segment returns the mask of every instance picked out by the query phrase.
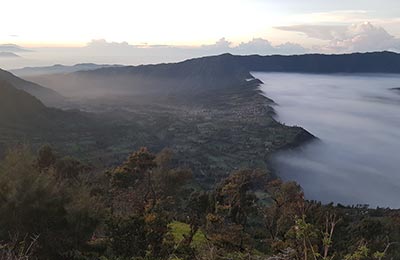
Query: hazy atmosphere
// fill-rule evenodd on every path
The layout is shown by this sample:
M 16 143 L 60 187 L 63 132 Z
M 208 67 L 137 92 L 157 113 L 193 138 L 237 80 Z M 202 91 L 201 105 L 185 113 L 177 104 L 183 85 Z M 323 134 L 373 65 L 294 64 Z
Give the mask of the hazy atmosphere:
M 306 195 L 311 199 L 320 199 L 327 203 L 332 201 L 347 204 L 368 204 L 374 206 L 381 206 L 400 207 L 398 198 L 400 187 L 399 163 L 400 137 L 400 95 L 394 89 L 400 87 L 400 77 L 395 75 L 320 75 L 268 73 L 252 73 L 256 77 L 265 82 L 261 87 L 265 95 L 271 98 L 278 104 L 274 106 L 277 113 L 276 118 L 281 122 L 291 125 L 300 125 L 320 139 L 294 151 L 283 152 L 274 157 L 275 166 L 279 175 L 286 179 L 292 179 L 297 181 L 304 187 Z
M 9 10 L 0 17 L 0 23 L 8 25 L 0 29 L 0 60 L 3 68 L 12 69 L 28 66 L 43 66 L 58 63 L 69 65 L 82 62 L 132 64 L 174 62 L 190 58 L 218 54 L 228 52 L 235 54 L 291 54 L 314 53 L 342 53 L 387 50 L 400 50 L 400 21 L 396 10 L 400 10 L 400 3 L 395 0 L 387 0 L 383 3 L 371 0 L 339 1 L 329 2 L 318 0 L 307 1 L 300 0 L 277 1 L 273 0 L 193 1 L 156 1 L 136 1 L 118 0 L 114 2 L 103 1 L 51 1 L 47 0 L 31 1 L 16 0 L 2 2 L 2 10 Z M 15 12 L 25 19 L 14 19 Z M 75 14 L 73 20 L 69 19 L 71 13 Z
M 2 0 L 0 7 L 0 260 L 400 260 L 400 0 L 43 0 Z

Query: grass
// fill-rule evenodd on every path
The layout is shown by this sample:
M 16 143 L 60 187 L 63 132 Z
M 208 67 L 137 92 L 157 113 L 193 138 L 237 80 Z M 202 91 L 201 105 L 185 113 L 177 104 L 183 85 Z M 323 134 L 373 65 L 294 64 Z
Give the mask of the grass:
M 182 222 L 174 221 L 169 224 L 169 227 L 176 243 L 180 242 L 184 239 L 184 235 L 188 235 L 190 231 L 190 225 Z M 207 244 L 207 240 L 204 234 L 201 230 L 198 230 L 194 236 L 193 238 L 192 245 L 195 248 L 200 248 Z

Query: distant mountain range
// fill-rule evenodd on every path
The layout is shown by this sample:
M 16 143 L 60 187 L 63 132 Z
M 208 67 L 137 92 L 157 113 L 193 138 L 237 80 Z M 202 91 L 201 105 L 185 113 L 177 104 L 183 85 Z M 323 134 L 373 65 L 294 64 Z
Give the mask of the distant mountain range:
M 13 44 L 0 44 L 0 52 L 12 52 L 16 53 L 21 52 L 31 52 L 31 50 L 25 49 L 17 45 Z
M 0 69 L 0 81 L 7 82 L 13 86 L 18 89 L 23 90 L 39 99 L 45 104 L 49 106 L 55 106 L 59 105 L 63 102 L 65 102 L 65 98 L 52 89 L 46 88 L 32 82 L 24 80 L 18 77 L 7 71 Z
M 107 161 L 123 157 L 134 148 L 146 146 L 157 151 L 165 147 L 175 150 L 179 159 L 200 169 L 195 175 L 206 183 L 214 183 L 213 176 L 225 174 L 231 170 L 240 166 L 262 167 L 270 154 L 280 149 L 293 147 L 313 139 L 312 135 L 300 127 L 291 127 L 280 124 L 273 119 L 273 109 L 269 107 L 270 101 L 259 94 L 258 86 L 260 82 L 251 75 L 251 71 L 313 73 L 400 73 L 400 54 L 388 52 L 336 55 L 324 55 L 316 54 L 292 56 L 236 56 L 228 54 L 192 59 L 177 63 L 135 66 L 108 66 L 92 70 L 50 74 L 25 77 L 26 81 L 8 72 L 0 70 L 0 78 L 4 83 L 0 91 L 0 149 L 2 143 L 6 144 L 13 140 L 25 140 L 38 144 L 44 141 L 56 144 L 66 151 L 82 156 L 86 150 L 89 157 Z M 94 111 L 99 113 L 88 114 L 76 111 L 65 111 L 45 107 L 43 103 L 48 104 L 55 101 L 57 97 L 62 98 L 57 92 L 67 97 L 76 98 L 74 105 L 86 111 Z M 2 127 L 6 124 L 17 124 L 17 127 Z
M 288 56 L 277 55 L 267 56 L 252 55 L 248 56 L 237 56 L 229 54 L 192 59 L 177 63 L 150 65 L 114 67 L 105 67 L 88 71 L 80 71 L 63 75 L 57 74 L 26 77 L 30 80 L 57 91 L 65 96 L 94 98 L 114 96 L 158 95 L 187 96 L 207 93 L 211 90 L 221 90 L 239 82 L 245 84 L 246 80 L 251 79 L 250 71 L 277 72 L 315 73 L 400 73 L 400 54 L 389 52 L 374 52 L 372 53 L 362 53 L 335 55 L 312 54 Z
M 123 65 L 106 65 L 102 64 L 84 63 L 80 63 L 82 64 L 77 64 L 72 66 L 68 66 L 59 64 L 56 64 L 52 66 L 36 67 L 26 67 L 19 69 L 11 70 L 11 72 L 19 76 L 35 76 L 39 75 L 58 74 L 72 73 L 73 72 L 82 71 L 93 70 L 101 68 L 114 67 L 119 67 Z
M 10 52 L 0 52 L 0 58 L 20 58 L 20 56 L 14 53 Z
M 400 94 L 400 87 L 398 88 L 392 88 L 391 90 L 396 92 L 396 93 Z
M 232 62 L 240 65 L 251 71 L 278 72 L 318 73 L 400 73 L 400 54 L 392 52 L 385 51 L 381 52 L 359 53 L 334 55 L 312 54 L 285 56 L 280 55 L 264 56 L 255 55 L 247 56 L 238 56 L 226 55 L 226 59 Z
M 0 81 L 8 83 L 17 89 L 25 91 L 35 97 L 48 106 L 58 105 L 66 100 L 58 92 L 72 97 L 95 98 L 109 98 L 122 97 L 125 101 L 135 96 L 148 98 L 140 98 L 135 100 L 143 102 L 165 99 L 190 103 L 207 101 L 211 95 L 218 95 L 227 91 L 233 86 L 247 86 L 249 80 L 256 82 L 250 73 L 252 71 L 278 72 L 319 73 L 400 73 L 400 54 L 389 52 L 373 52 L 335 55 L 312 54 L 289 56 L 276 55 L 270 56 L 251 55 L 247 56 L 237 56 L 229 54 L 192 59 L 177 63 L 135 66 L 101 65 L 87 63 L 70 66 L 56 65 L 48 67 L 26 68 L 13 71 L 21 74 L 32 75 L 28 78 L 38 83 L 35 83 L 22 79 L 9 72 L 0 69 Z M 12 49 L 18 46 L 7 46 Z M 38 105 L 36 101 L 30 103 Z
M 312 54 L 291 56 L 282 56 L 278 55 L 268 56 L 253 55 L 249 56 L 235 56 L 230 54 L 192 59 L 177 63 L 152 65 L 130 66 L 86 64 L 79 64 L 72 66 L 57 65 L 49 67 L 23 69 L 19 72 L 32 73 L 50 73 L 50 75 L 39 75 L 28 77 L 38 83 L 24 80 L 4 70 L 0 70 L 0 81 L 8 83 L 17 89 L 25 91 L 35 97 L 48 106 L 55 106 L 66 101 L 58 92 L 70 97 L 96 98 L 109 98 L 114 100 L 134 100 L 134 102 L 164 102 L 199 103 L 209 102 L 211 96 L 222 95 L 234 86 L 248 86 L 248 80 L 256 81 L 249 72 L 253 71 L 314 73 L 400 73 L 400 54 L 389 52 L 374 52 L 337 55 Z M 37 102 L 32 101 L 27 103 L 39 106 Z M 14 100 L 13 98 L 7 99 L 3 96 L 3 100 Z M 28 97 L 20 95 L 20 99 Z M 7 93 L 11 93 L 9 89 Z
M 200 92 L 207 94 L 209 89 L 222 89 L 238 82 L 244 82 L 244 79 L 252 77 L 248 71 L 244 68 L 227 60 L 225 55 L 190 60 L 178 63 L 153 65 L 110 67 L 87 71 L 82 71 L 66 74 L 57 74 L 33 76 L 24 78 L 55 90 L 65 96 L 72 97 L 81 97 L 92 98 L 122 96 L 150 96 L 166 96 L 178 94 L 178 96 L 199 94 Z

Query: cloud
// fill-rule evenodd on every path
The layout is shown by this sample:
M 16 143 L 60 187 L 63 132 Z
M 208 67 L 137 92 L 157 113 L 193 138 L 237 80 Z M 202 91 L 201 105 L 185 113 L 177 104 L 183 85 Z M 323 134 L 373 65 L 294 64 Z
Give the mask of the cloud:
M 16 54 L 11 52 L 10 52 L 0 52 L 0 58 L 19 58 L 21 57 Z
M 84 47 L 42 47 L 31 48 L 32 52 L 24 52 L 24 58 L 18 64 L 14 61 L 2 62 L 2 66 L 6 68 L 15 68 L 27 66 L 38 66 L 51 65 L 55 63 L 68 64 L 73 64 L 85 62 L 93 63 L 128 64 L 134 65 L 167 62 L 176 62 L 191 58 L 228 53 L 240 55 L 248 55 L 253 54 L 266 55 L 281 54 L 286 55 L 310 53 L 340 53 L 357 52 L 380 51 L 385 50 L 400 51 L 400 39 L 387 32 L 384 28 L 371 23 L 357 23 L 353 25 L 300 25 L 276 27 L 281 30 L 297 32 L 311 39 L 317 39 L 314 44 L 318 45 L 307 48 L 297 43 L 289 42 L 281 44 L 275 44 L 264 38 L 256 38 L 238 43 L 234 43 L 226 38 L 222 38 L 211 44 L 205 44 L 197 46 L 163 45 L 152 45 L 144 43 L 134 45 L 127 42 L 111 42 L 104 39 L 96 39 L 89 42 Z M 0 52 L 12 52 L 17 54 L 27 50 L 14 44 L 2 44 L 0 48 Z
M 21 47 L 15 44 L 0 44 L 0 51 L 3 52 L 16 52 L 14 53 L 23 52 L 29 52 L 32 50 L 28 50 Z
M 96 48 L 103 47 L 109 48 L 110 47 L 115 47 L 119 48 L 124 47 L 128 47 L 130 46 L 128 42 L 108 42 L 104 39 L 92 39 L 87 45 L 88 48 L 92 47 Z
M 346 24 L 357 23 L 363 22 L 371 18 L 371 12 L 366 10 L 337 10 L 333 11 L 323 12 L 319 12 L 307 13 L 294 16 L 299 21 L 303 21 L 303 23 L 318 24 L 323 23 L 327 24 L 331 24 L 346 23 Z
M 298 44 L 288 42 L 283 44 L 277 45 L 272 45 L 272 43 L 265 39 L 261 38 L 254 38 L 248 42 L 243 42 L 230 50 L 234 53 L 243 54 L 259 54 L 263 55 L 274 54 L 298 54 L 305 53 L 309 52 L 309 50 Z
M 333 40 L 338 38 L 345 37 L 344 36 L 346 32 L 346 26 L 336 25 L 295 25 L 293 26 L 286 26 L 276 27 L 276 29 L 287 31 L 298 32 L 302 33 L 311 38 L 314 38 L 324 40 Z
M 295 43 L 287 42 L 288 43 L 281 44 L 275 47 L 277 48 L 278 53 L 283 54 L 288 54 L 286 55 L 292 54 L 296 54 L 309 53 L 311 50 L 308 49 L 299 44 Z
M 298 44 L 288 42 L 280 45 L 274 45 L 266 39 L 260 38 L 253 38 L 251 41 L 243 42 L 237 45 L 225 38 L 222 38 L 212 44 L 206 44 L 195 47 L 191 46 L 163 45 L 149 45 L 145 44 L 141 45 L 131 45 L 126 42 L 109 42 L 103 39 L 93 40 L 87 44 L 85 48 L 91 51 L 100 52 L 107 51 L 108 54 L 130 55 L 143 54 L 150 52 L 154 55 L 159 54 L 164 56 L 168 56 L 182 54 L 194 56 L 205 55 L 212 55 L 224 53 L 241 54 L 259 54 L 263 55 L 272 54 L 296 54 L 309 52 L 309 50 Z
M 311 38 L 328 41 L 326 45 L 318 46 L 314 47 L 316 51 L 330 52 L 334 53 L 353 52 L 384 51 L 382 50 L 400 51 L 400 39 L 388 33 L 383 27 L 377 26 L 369 22 L 365 22 L 347 26 L 315 25 L 300 25 L 281 27 L 276 27 L 281 30 L 300 32 Z
M 395 37 L 387 32 L 384 28 L 372 25 L 371 23 L 363 23 L 361 24 L 352 25 L 347 28 L 345 37 L 332 41 L 328 48 L 339 51 L 345 51 L 349 52 L 358 51 L 362 52 L 369 51 L 376 51 L 387 50 L 400 51 L 400 39 Z
M 246 53 L 260 53 L 271 52 L 275 51 L 275 47 L 273 47 L 271 43 L 267 40 L 262 38 L 253 38 L 251 41 L 247 42 L 243 42 L 238 45 L 235 49 L 240 52 Z
M 232 42 L 229 41 L 224 37 L 220 39 L 213 44 L 207 45 L 201 45 L 200 48 L 207 50 L 226 50 L 231 48 Z

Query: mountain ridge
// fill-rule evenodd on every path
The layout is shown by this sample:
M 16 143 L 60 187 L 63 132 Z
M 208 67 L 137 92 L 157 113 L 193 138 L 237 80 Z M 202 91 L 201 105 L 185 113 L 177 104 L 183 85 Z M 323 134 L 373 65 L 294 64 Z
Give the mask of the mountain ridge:
M 20 78 L 16 76 L 10 72 L 0 69 L 0 80 L 8 82 L 16 88 L 25 91 L 35 97 L 42 101 L 42 102 L 48 106 L 55 106 L 59 105 L 64 102 L 65 102 L 65 98 L 55 91 L 49 88 L 46 88 L 37 84 Z
M 373 52 L 369 53 L 335 54 L 276 55 L 266 56 L 254 55 L 240 56 L 229 54 L 224 54 L 191 59 L 176 63 L 166 63 L 145 65 L 100 68 L 95 70 L 85 71 L 79 71 L 63 75 L 46 75 L 27 78 L 30 80 L 57 91 L 66 96 L 96 98 L 114 96 L 124 96 L 151 95 L 158 94 L 164 96 L 199 96 L 211 90 L 218 91 L 225 91 L 233 85 L 241 84 L 245 87 L 247 79 L 254 79 L 250 72 L 254 71 L 273 72 L 318 73 L 400 73 L 400 54 L 389 52 Z M 86 86 L 84 90 L 81 86 Z
M 22 57 L 12 52 L 10 52 L 0 51 L 0 58 L 20 58 Z
M 45 113 L 46 113 L 47 109 L 43 104 L 43 103 L 33 96 L 26 92 L 22 90 L 16 88 L 8 82 L 0 80 L 0 119 L 3 125 L 13 124 L 18 123 L 25 123 L 28 121 L 35 121 Z
M 256 54 L 248 55 L 236 55 L 228 53 L 224 53 L 219 55 L 201 57 L 189 59 L 179 62 L 172 63 L 146 64 L 134 66 L 123 66 L 115 68 L 101 68 L 94 70 L 88 71 L 89 73 L 104 72 L 111 69 L 116 71 L 120 69 L 128 68 L 139 71 L 149 68 L 186 65 L 192 63 L 201 64 L 202 61 L 212 61 L 222 63 L 232 62 L 236 66 L 252 71 L 257 70 L 275 72 L 309 72 L 332 73 L 348 72 L 349 73 L 366 73 L 370 72 L 377 73 L 400 73 L 400 66 L 390 66 L 393 65 L 400 65 L 400 54 L 395 52 L 386 51 L 380 52 L 371 52 L 361 53 L 361 52 L 342 54 L 321 54 L 317 53 L 311 54 L 285 55 L 260 55 Z M 336 66 L 338 62 L 342 66 Z
M 311 134 L 299 127 L 291 127 L 280 124 L 272 118 L 272 108 L 268 105 L 270 101 L 259 93 L 257 80 L 247 80 L 253 77 L 248 71 L 228 61 L 222 56 L 204 60 L 198 59 L 171 66 L 167 64 L 150 66 L 111 68 L 60 75 L 53 75 L 55 87 L 64 84 L 68 88 L 74 86 L 77 91 L 76 108 L 97 113 L 88 114 L 87 117 L 55 109 L 48 115 L 51 120 L 35 127 L 25 127 L 21 135 L 36 144 L 44 141 L 54 144 L 68 152 L 80 155 L 87 151 L 86 155 L 97 160 L 112 162 L 116 158 L 124 157 L 126 151 L 143 146 L 156 150 L 169 147 L 175 151 L 180 161 L 189 167 L 198 170 L 194 173 L 204 185 L 209 185 L 237 167 L 263 167 L 272 151 L 293 147 L 313 138 Z M 11 129 L 0 137 L 5 138 L 4 142 L 17 139 L 15 133 L 19 130 Z M 95 96 L 104 90 L 102 99 Z M 83 95 L 86 88 L 89 96 Z
M 105 67 L 118 67 L 123 65 L 113 64 L 105 64 L 85 63 L 79 63 L 71 66 L 59 64 L 55 64 L 51 66 L 31 67 L 22 67 L 24 68 L 10 70 L 10 72 L 21 77 L 32 76 L 44 75 L 53 74 L 60 74 L 71 73 L 79 71 L 89 70 L 93 70 Z

